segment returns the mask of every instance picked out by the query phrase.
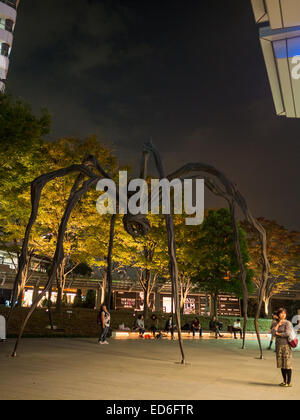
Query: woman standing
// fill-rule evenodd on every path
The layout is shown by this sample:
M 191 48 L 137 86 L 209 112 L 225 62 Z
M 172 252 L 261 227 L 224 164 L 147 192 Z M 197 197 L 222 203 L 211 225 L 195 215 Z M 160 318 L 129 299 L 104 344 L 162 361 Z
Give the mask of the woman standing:
M 278 322 L 273 328 L 272 335 L 276 336 L 276 349 L 277 367 L 281 370 L 283 378 L 283 383 L 280 384 L 280 386 L 287 387 L 291 387 L 292 373 L 292 352 L 291 347 L 288 340 L 293 328 L 291 323 L 287 319 L 287 312 L 285 308 L 280 308 L 277 313 L 278 317 Z
M 110 328 L 110 321 L 111 317 L 110 314 L 107 309 L 106 305 L 102 305 L 98 318 L 98 325 L 99 323 L 101 327 L 101 331 L 100 336 L 98 342 L 98 344 L 109 344 L 106 340 L 106 338 Z

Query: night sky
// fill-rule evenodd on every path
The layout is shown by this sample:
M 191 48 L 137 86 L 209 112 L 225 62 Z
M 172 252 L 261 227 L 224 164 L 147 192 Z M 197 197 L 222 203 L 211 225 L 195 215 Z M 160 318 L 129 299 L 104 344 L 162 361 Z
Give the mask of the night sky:
M 189 161 L 203 161 L 216 166 L 234 180 L 247 198 L 255 216 L 265 216 L 293 229 L 300 229 L 299 212 L 299 152 L 300 120 L 276 117 L 250 0 L 202 1 L 155 0 L 151 1 L 107 0 L 21 0 L 8 79 L 8 91 L 29 101 L 37 111 L 46 105 L 53 117 L 51 139 L 62 136 L 84 136 L 96 132 L 104 142 L 113 144 L 121 162 L 139 165 L 139 149 L 150 136 L 162 152 L 167 169 L 171 171 Z M 207 205 L 217 205 L 218 201 L 212 201 L 208 194 Z

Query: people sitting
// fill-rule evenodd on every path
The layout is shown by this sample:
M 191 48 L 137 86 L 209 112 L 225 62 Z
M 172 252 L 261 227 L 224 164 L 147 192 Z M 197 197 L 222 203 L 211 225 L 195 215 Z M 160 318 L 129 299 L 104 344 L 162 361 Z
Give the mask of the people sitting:
M 234 338 L 237 339 L 237 333 L 241 334 L 240 335 L 241 340 L 243 337 L 243 331 L 241 325 L 241 321 L 242 320 L 238 319 L 234 322 L 233 328 L 232 326 L 232 331 L 234 334 Z
M 213 316 L 210 322 L 209 326 L 210 330 L 214 332 L 215 334 L 215 338 L 218 339 L 219 337 L 223 337 L 220 332 L 221 328 L 222 330 L 222 325 L 221 323 L 217 321 L 216 316 Z
M 145 327 L 143 315 L 139 315 L 135 325 L 135 330 L 138 330 L 140 338 L 143 338 L 143 336 L 145 332 Z
M 165 329 L 165 330 L 168 334 L 170 331 L 172 339 L 174 339 L 174 332 L 175 326 L 173 322 L 173 318 L 171 314 L 166 322 Z
M 193 333 L 193 337 L 195 337 L 196 331 L 199 332 L 199 336 L 201 339 L 203 331 L 202 327 L 198 318 L 194 318 L 193 322 L 192 320 L 191 328 Z
M 163 335 L 161 331 L 158 331 L 158 335 L 157 333 L 155 338 L 157 339 L 155 340 L 159 340 L 163 338 Z

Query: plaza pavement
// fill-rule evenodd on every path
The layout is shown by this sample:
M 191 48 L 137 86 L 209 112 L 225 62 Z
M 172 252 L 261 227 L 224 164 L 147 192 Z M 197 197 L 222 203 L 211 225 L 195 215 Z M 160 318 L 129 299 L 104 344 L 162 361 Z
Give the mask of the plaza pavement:
M 294 388 L 281 388 L 277 386 L 281 381 L 280 371 L 276 369 L 274 352 L 265 351 L 265 360 L 258 360 L 258 347 L 256 342 L 249 342 L 247 350 L 241 350 L 241 340 L 201 340 L 197 338 L 183 342 L 189 365 L 183 366 L 176 364 L 180 359 L 178 343 L 167 340 L 156 341 L 110 340 L 110 345 L 99 346 L 94 339 L 24 339 L 21 344 L 18 357 L 14 359 L 8 357 L 15 341 L 11 340 L 0 344 L 0 400 L 35 400 L 52 399 L 75 400 L 89 399 L 98 400 L 113 399 L 150 400 L 223 399 L 264 399 L 268 400 L 299 399 L 300 393 L 300 351 L 294 351 Z M 267 346 L 266 340 L 262 345 Z

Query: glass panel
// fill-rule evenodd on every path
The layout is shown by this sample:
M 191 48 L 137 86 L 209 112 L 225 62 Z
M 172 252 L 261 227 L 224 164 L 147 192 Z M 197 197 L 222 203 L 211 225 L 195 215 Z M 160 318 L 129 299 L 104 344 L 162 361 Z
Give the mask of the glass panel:
M 1 55 L 8 57 L 9 55 L 9 50 L 10 48 L 8 44 L 4 43 L 2 43 L 1 46 Z
M 14 22 L 12 20 L 8 19 L 6 19 L 5 24 L 5 30 L 10 31 L 8 32 L 13 32 L 13 28 Z
M 2 3 L 4 3 L 13 8 L 16 9 L 17 4 L 17 0 L 1 0 Z

